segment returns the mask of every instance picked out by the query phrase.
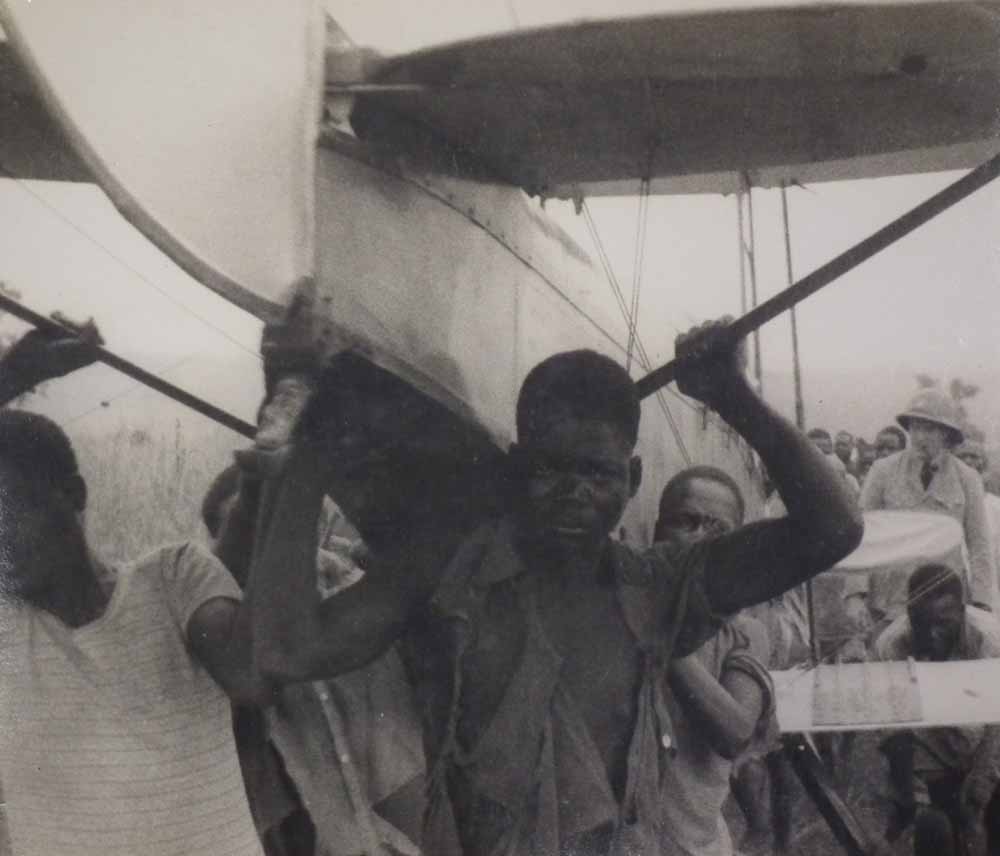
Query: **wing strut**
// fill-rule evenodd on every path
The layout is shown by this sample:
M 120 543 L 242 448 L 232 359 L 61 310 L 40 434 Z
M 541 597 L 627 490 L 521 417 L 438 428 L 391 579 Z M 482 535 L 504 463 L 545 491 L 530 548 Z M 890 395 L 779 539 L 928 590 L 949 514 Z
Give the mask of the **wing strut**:
M 257 432 L 253 425 L 170 383 L 104 348 L 97 348 L 97 360 L 107 365 L 247 438 L 253 438 Z M 0 308 L 43 331 L 56 334 L 73 335 L 72 331 L 53 320 L 37 313 L 15 300 L 0 293 Z
M 739 340 L 797 304 L 899 240 L 992 181 L 1000 175 L 1000 155 L 997 155 L 955 182 L 803 278 L 793 285 L 757 306 L 730 325 L 729 330 L 733 341 Z M 645 398 L 672 381 L 676 376 L 677 363 L 674 359 L 643 377 L 637 384 L 640 397 Z

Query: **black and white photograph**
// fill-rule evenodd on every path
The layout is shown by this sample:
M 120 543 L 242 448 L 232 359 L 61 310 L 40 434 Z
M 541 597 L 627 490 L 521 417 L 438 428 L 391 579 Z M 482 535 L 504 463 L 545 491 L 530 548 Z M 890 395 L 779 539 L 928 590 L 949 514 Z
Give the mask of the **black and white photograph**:
M 173 0 L 0 0 L 0 856 L 1000 856 L 1000 2 L 957 0 Z

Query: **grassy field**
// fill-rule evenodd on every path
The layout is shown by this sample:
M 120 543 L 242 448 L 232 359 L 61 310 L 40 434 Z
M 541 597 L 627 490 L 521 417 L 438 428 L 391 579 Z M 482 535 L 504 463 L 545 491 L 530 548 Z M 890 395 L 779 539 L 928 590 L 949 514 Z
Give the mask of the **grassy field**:
M 91 545 L 102 559 L 112 562 L 135 558 L 160 545 L 183 540 L 205 538 L 205 532 L 200 519 L 201 500 L 215 475 L 232 460 L 232 450 L 246 444 L 225 429 L 192 431 L 176 423 L 146 428 L 123 426 L 110 433 L 77 435 L 72 438 L 88 488 L 87 530 Z

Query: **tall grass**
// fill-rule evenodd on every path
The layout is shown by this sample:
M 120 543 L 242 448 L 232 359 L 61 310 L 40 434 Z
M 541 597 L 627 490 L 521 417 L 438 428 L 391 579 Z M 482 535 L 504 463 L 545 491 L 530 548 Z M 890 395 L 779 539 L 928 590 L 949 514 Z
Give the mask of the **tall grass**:
M 232 451 L 241 445 L 240 439 L 224 429 L 193 430 L 176 421 L 165 426 L 143 427 L 123 425 L 111 433 L 78 435 L 73 437 L 82 473 L 88 485 L 87 531 L 91 546 L 104 561 L 116 562 L 137 557 L 163 544 L 185 540 L 204 540 L 205 532 L 199 515 L 202 498 L 215 475 L 232 460 Z

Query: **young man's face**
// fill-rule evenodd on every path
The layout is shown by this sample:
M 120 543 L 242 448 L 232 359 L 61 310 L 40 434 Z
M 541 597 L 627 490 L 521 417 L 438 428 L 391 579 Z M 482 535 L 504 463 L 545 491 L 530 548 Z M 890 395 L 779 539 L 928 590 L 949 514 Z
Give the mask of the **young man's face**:
M 902 450 L 903 445 L 899 437 L 894 432 L 881 432 L 876 439 L 876 455 L 878 459 L 884 458 Z
M 61 582 L 61 575 L 79 559 L 80 523 L 68 495 L 42 480 L 33 478 L 8 462 L 0 462 L 0 575 L 0 595 L 30 602 L 33 596 Z
M 851 435 L 842 433 L 837 436 L 834 448 L 836 455 L 846 464 L 850 459 L 853 448 L 853 439 Z
M 911 419 L 908 429 L 912 447 L 917 455 L 926 460 L 935 460 L 948 446 L 948 433 L 946 429 L 938 424 L 920 419 Z
M 965 619 L 965 609 L 962 600 L 953 594 L 949 593 L 923 599 L 912 606 L 909 613 L 913 636 L 914 653 L 917 658 L 932 661 L 945 661 L 954 654 L 960 641 Z
M 567 413 L 555 412 L 546 419 L 542 428 L 517 450 L 521 460 L 525 491 L 521 520 L 523 526 L 540 547 L 563 554 L 581 553 L 598 547 L 618 523 L 629 500 L 637 490 L 639 478 L 638 459 L 632 457 L 632 446 L 617 427 L 608 423 L 577 418 Z
M 832 441 L 828 436 L 822 435 L 812 436 L 811 438 L 814 443 L 824 455 L 829 455 L 833 452 Z
M 663 510 L 657 526 L 657 540 L 681 547 L 690 546 L 703 540 L 733 531 L 741 525 L 739 505 L 730 488 L 714 480 L 696 478 L 687 482 L 685 495 Z

